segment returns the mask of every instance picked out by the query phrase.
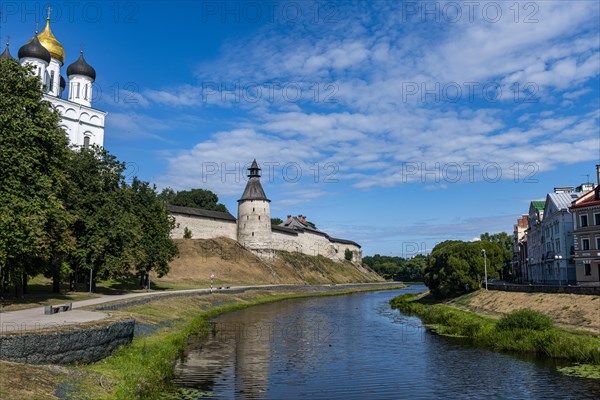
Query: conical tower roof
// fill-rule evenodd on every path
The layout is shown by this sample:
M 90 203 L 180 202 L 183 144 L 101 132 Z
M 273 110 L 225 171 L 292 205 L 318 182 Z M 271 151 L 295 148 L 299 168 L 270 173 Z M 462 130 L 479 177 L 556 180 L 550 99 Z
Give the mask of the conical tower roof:
M 260 181 L 260 169 L 255 159 L 249 169 L 248 167 L 249 172 L 248 176 L 249 178 L 248 182 L 242 196 L 238 201 L 239 202 L 250 200 L 261 200 L 270 202 L 265 193 Z

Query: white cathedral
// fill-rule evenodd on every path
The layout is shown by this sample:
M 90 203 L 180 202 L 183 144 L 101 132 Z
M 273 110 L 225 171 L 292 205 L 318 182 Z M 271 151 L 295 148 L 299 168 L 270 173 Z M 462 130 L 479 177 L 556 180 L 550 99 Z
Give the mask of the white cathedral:
M 67 67 L 66 72 L 68 79 L 68 98 L 63 98 L 67 83 L 61 72 L 66 59 L 66 54 L 63 47 L 53 34 L 50 25 L 50 10 L 49 10 L 45 28 L 42 32 L 34 36 L 24 45 L 18 51 L 19 62 L 23 65 L 31 65 L 34 69 L 34 74 L 40 78 L 44 86 L 45 93 L 43 97 L 55 106 L 61 117 L 60 126 L 67 132 L 71 144 L 80 147 L 87 147 L 91 145 L 104 146 L 104 128 L 106 112 L 96 109 L 92 107 L 93 93 L 93 84 L 96 78 L 96 70 L 85 61 L 82 50 L 78 59 Z M 8 42 L 0 58 L 11 58 Z

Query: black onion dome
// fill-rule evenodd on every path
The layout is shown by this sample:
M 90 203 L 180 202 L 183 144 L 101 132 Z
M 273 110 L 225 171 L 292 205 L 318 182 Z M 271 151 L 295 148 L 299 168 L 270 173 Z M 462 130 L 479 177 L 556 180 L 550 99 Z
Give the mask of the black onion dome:
M 66 81 L 62 75 L 60 77 L 60 87 L 61 89 L 65 89 L 66 85 Z
M 0 56 L 0 59 L 11 59 L 13 58 L 10 53 L 8 46 L 6 46 L 3 52 Z
M 2 54 L 0 55 L 0 59 L 13 59 L 12 55 L 10 53 L 8 40 L 7 40 L 5 48 Z
M 26 58 L 34 58 L 42 60 L 49 64 L 51 60 L 51 56 L 47 49 L 41 44 L 36 35 L 31 40 L 19 49 L 18 54 L 19 59 Z
M 81 75 L 89 77 L 94 81 L 96 78 L 96 73 L 95 69 L 86 62 L 83 56 L 83 51 L 82 51 L 78 60 L 67 67 L 67 76 L 77 75 Z

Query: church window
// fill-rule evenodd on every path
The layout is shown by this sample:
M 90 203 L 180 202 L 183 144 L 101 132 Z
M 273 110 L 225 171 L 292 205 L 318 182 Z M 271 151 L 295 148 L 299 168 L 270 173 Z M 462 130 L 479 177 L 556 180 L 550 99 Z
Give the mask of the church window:
M 252 236 L 254 236 L 254 232 L 252 232 Z
M 89 149 L 90 143 L 90 138 L 89 136 L 85 136 L 84 139 L 83 148 L 87 149 L 88 147 Z
M 54 81 L 55 75 L 54 71 L 51 71 L 50 74 L 49 90 L 52 91 L 54 87 Z
M 88 85 L 85 85 L 84 88 L 84 99 L 87 100 L 88 100 Z
M 253 212 L 255 212 L 255 208 L 253 208 Z
M 74 83 L 74 86 L 75 98 L 79 98 L 80 96 L 80 84 L 78 83 Z

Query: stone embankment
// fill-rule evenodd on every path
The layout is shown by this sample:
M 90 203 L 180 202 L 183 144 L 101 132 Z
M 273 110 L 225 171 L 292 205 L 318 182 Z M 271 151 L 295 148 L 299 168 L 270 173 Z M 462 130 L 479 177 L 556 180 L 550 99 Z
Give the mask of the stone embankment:
M 134 318 L 109 323 L 105 325 L 68 330 L 52 331 L 37 333 L 24 333 L 14 332 L 10 334 L 0 336 L 0 358 L 4 360 L 33 364 L 57 364 L 88 363 L 97 361 L 109 355 L 121 345 L 130 343 L 133 337 L 135 322 Z

